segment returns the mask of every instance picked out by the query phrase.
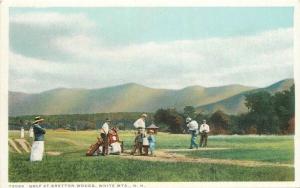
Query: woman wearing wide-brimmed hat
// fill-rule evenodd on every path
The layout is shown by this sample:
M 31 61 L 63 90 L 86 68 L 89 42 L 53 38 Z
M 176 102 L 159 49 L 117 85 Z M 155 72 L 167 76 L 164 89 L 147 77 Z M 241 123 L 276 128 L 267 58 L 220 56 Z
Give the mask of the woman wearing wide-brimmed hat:
M 40 161 L 43 159 L 44 149 L 44 134 L 46 133 L 45 129 L 43 129 L 39 124 L 45 120 L 40 117 L 41 116 L 37 116 L 34 121 L 33 123 L 34 141 L 32 145 L 31 153 L 30 157 L 30 161 Z

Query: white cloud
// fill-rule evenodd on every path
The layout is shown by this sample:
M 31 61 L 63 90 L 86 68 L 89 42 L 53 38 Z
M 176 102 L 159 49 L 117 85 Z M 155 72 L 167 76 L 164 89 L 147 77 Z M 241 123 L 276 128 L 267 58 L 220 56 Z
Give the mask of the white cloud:
M 252 36 L 224 38 L 214 38 L 210 39 L 177 41 L 158 43 L 152 42 L 112 48 L 107 48 L 91 38 L 86 36 L 81 36 L 57 38 L 54 42 L 57 47 L 77 60 L 97 62 L 117 68 L 122 68 L 125 74 L 130 73 L 136 75 L 136 73 L 132 73 L 133 70 L 147 71 L 152 72 L 152 75 L 158 76 L 158 80 L 166 74 L 166 77 L 177 77 L 177 80 L 187 75 L 194 75 L 188 80 L 174 83 L 179 88 L 191 82 L 209 86 L 243 82 L 240 84 L 257 85 L 262 86 L 271 82 L 287 77 L 292 77 L 293 51 L 293 29 L 281 29 L 265 32 Z M 280 74 L 275 75 L 269 78 L 259 79 L 254 79 L 259 75 L 253 76 L 262 70 L 271 72 L 278 68 L 282 70 Z M 235 75 L 240 75 L 245 79 L 229 80 L 225 84 L 223 78 Z M 248 74 L 253 78 L 246 78 L 241 74 Z M 169 81 L 168 84 L 157 84 L 168 88 Z M 139 75 L 147 80 L 146 76 Z
M 293 32 L 292 28 L 273 30 L 250 36 L 245 36 L 222 38 L 212 38 L 197 40 L 186 40 L 163 42 L 152 42 L 122 46 L 106 46 L 99 37 L 88 32 L 95 24 L 82 14 L 74 14 L 64 15 L 57 13 L 42 13 L 39 17 L 35 14 L 17 15 L 12 17 L 11 22 L 21 27 L 31 25 L 33 29 L 54 26 L 59 29 L 66 28 L 69 32 L 58 32 L 50 34 L 53 30 L 41 30 L 37 36 L 47 36 L 47 41 L 40 37 L 31 39 L 41 44 L 32 46 L 32 50 L 26 54 L 19 50 L 12 50 L 10 62 L 10 89 L 24 91 L 40 91 L 57 87 L 73 87 L 94 88 L 120 84 L 128 82 L 136 82 L 153 87 L 172 88 L 180 88 L 190 85 L 197 85 L 212 86 L 228 84 L 239 84 L 259 86 L 264 86 L 285 78 L 293 76 Z M 45 46 L 45 51 L 38 51 Z M 15 35 L 21 36 L 19 32 Z
M 51 12 L 47 13 L 43 12 L 44 13 L 26 13 L 14 15 L 10 17 L 10 23 L 15 24 L 23 24 L 28 26 L 29 25 L 36 27 L 45 27 L 50 28 L 54 26 L 57 26 L 62 27 L 60 26 L 69 27 L 79 27 L 82 29 L 90 29 L 94 27 L 95 27 L 95 23 L 91 21 L 83 14 L 63 14 L 55 12 Z
M 93 35 L 93 33 L 98 26 L 85 15 L 79 13 L 69 14 L 65 14 L 54 12 L 46 12 L 42 13 L 36 12 L 34 13 L 27 13 L 11 15 L 10 18 L 10 48 L 13 52 L 24 55 L 30 57 L 47 60 L 54 61 L 63 61 L 68 59 L 58 48 L 51 46 L 51 41 L 58 37 L 78 35 L 80 34 L 89 35 Z

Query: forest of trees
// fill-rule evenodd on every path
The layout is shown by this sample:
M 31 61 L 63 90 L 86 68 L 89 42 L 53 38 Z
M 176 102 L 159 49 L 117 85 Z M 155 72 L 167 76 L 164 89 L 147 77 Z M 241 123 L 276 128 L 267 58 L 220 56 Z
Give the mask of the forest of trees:
M 44 115 L 41 117 L 45 120 L 42 126 L 48 129 L 56 129 L 79 130 L 88 130 L 99 129 L 105 121 L 106 118 L 110 118 L 113 126 L 118 128 L 121 130 L 133 129 L 133 123 L 136 119 L 140 117 L 141 113 L 133 113 L 122 112 L 118 113 L 108 113 L 86 114 L 82 114 L 60 115 Z M 25 129 L 29 129 L 36 115 L 31 115 L 33 116 L 29 116 L 11 117 L 9 119 L 9 129 L 13 130 L 17 130 L 24 126 Z M 147 113 L 149 117 L 146 121 L 147 125 L 151 123 L 152 115 L 151 113 Z
M 159 109 L 154 113 L 147 113 L 149 116 L 146 121 L 146 125 L 149 125 L 153 122 L 160 127 L 160 131 L 164 131 L 174 133 L 186 133 L 188 132 L 185 121 L 188 116 L 195 120 L 200 124 L 205 119 L 210 126 L 211 132 L 210 134 L 294 134 L 295 124 L 295 90 L 293 85 L 289 90 L 278 92 L 273 95 L 267 92 L 262 91 L 245 95 L 245 105 L 248 109 L 247 113 L 235 115 L 229 115 L 219 110 L 211 114 L 197 113 L 193 106 L 185 106 L 183 112 L 179 112 L 175 109 Z M 84 130 L 99 129 L 102 125 L 106 118 L 111 118 L 113 126 L 117 127 L 121 130 L 133 129 L 133 122 L 139 117 L 141 113 L 123 113 L 110 113 L 88 114 L 58 115 L 54 115 L 42 116 L 45 120 L 44 127 L 52 129 Z M 35 116 L 9 117 L 9 129 L 20 129 L 21 126 L 28 130 Z
M 211 114 L 196 113 L 195 108 L 191 106 L 186 106 L 183 113 L 179 113 L 174 109 L 159 109 L 154 115 L 154 120 L 156 124 L 168 125 L 168 131 L 175 133 L 182 133 L 187 131 L 185 120 L 188 116 L 200 123 L 205 119 L 210 126 L 211 130 L 211 134 L 294 134 L 295 124 L 295 90 L 293 85 L 289 90 L 275 93 L 275 95 L 271 95 L 270 93 L 264 91 L 248 94 L 245 96 L 246 100 L 245 104 L 248 109 L 247 113 L 236 115 L 229 115 L 219 110 Z

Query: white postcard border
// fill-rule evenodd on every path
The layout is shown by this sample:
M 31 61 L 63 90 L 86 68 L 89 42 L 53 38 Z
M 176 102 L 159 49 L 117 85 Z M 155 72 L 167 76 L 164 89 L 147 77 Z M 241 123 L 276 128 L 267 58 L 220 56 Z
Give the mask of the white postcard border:
M 0 85 L 0 137 L 1 141 L 0 150 L 0 177 L 1 187 L 9 187 L 9 185 L 26 185 L 24 186 L 44 184 L 53 185 L 59 183 L 8 183 L 8 127 L 8 73 L 9 51 L 9 34 L 8 11 L 9 7 L 203 7 L 207 6 L 218 7 L 294 7 L 294 76 L 296 92 L 296 116 L 295 115 L 296 125 L 300 120 L 297 112 L 300 112 L 300 101 L 299 97 L 300 93 L 299 87 L 300 77 L 300 24 L 300 0 L 237 0 L 184 0 L 142 0 L 112 0 L 108 1 L 102 0 L 49 0 L 5 0 L 0 5 L 1 17 L 0 22 L 1 30 L 0 39 L 1 43 L 0 62 L 0 76 L 1 80 Z M 300 148 L 300 128 L 295 125 L 295 145 L 294 149 L 295 153 L 295 182 L 166 182 L 157 183 L 147 182 L 135 182 L 137 184 L 143 184 L 147 188 L 161 186 L 168 188 L 174 188 L 178 187 L 182 188 L 191 187 L 219 187 L 220 185 L 223 187 L 300 187 L 300 160 L 300 150 L 296 148 Z M 83 184 L 116 184 L 126 184 L 130 185 L 134 182 L 101 182 L 96 183 L 90 182 L 86 182 Z M 64 184 L 80 184 L 80 182 L 75 183 L 61 183 Z

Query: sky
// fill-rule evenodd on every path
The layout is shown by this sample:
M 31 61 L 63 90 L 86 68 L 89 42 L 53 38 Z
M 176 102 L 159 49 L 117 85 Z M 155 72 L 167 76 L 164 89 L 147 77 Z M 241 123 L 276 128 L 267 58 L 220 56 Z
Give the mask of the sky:
M 264 87 L 286 78 L 293 78 L 293 8 L 287 7 L 271 7 L 267 8 L 259 7 L 244 8 L 208 7 L 186 8 L 176 8 L 10 8 L 10 28 L 9 90 L 31 93 L 40 92 L 60 87 L 71 88 L 100 88 L 123 84 L 132 82 L 155 88 L 179 89 L 193 85 L 198 85 L 208 87 L 237 84 L 260 87 Z

